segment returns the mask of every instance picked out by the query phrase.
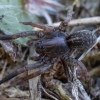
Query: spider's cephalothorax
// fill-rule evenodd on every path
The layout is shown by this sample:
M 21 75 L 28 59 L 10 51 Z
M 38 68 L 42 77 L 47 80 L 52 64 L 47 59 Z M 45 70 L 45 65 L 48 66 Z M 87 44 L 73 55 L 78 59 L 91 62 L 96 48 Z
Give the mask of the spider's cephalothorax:
M 47 70 L 52 67 L 55 62 L 56 62 L 59 57 L 63 63 L 66 68 L 68 66 L 65 66 L 64 61 L 66 64 L 66 60 L 69 61 L 71 61 L 78 64 L 84 72 L 85 73 L 87 72 L 85 67 L 81 62 L 74 58 L 70 59 L 70 55 L 68 55 L 72 48 L 73 49 L 80 49 L 84 50 L 88 49 L 93 45 L 94 45 L 96 41 L 96 37 L 94 33 L 90 31 L 87 30 L 83 31 L 79 31 L 69 35 L 65 32 L 66 28 L 72 17 L 73 7 L 73 5 L 69 8 L 66 19 L 62 22 L 61 23 L 57 28 L 45 25 L 39 24 L 32 22 L 23 22 L 23 24 L 28 25 L 29 25 L 43 29 L 43 31 L 29 31 L 23 32 L 13 35 L 8 35 L 0 36 L 0 40 L 9 40 L 18 38 L 23 37 L 35 35 L 37 36 L 37 40 L 35 41 L 35 45 L 36 52 L 41 56 L 37 57 L 39 59 L 34 59 L 37 60 L 37 63 L 33 64 L 29 64 L 23 67 L 18 69 L 14 72 L 10 74 L 1 80 L 0 83 L 1 84 L 18 75 L 19 74 L 20 74 L 31 69 L 39 68 L 39 70 L 31 75 L 30 75 L 24 78 L 28 79 L 32 78 L 44 73 Z M 29 40 L 28 43 L 34 42 L 32 39 L 31 42 Z
M 53 32 L 49 35 L 47 35 L 43 38 L 38 41 L 37 42 L 35 45 L 37 53 L 42 53 L 44 55 L 51 57 L 57 57 L 62 55 L 68 52 L 69 50 L 69 48 L 66 41 L 66 37 L 67 37 L 64 33 L 64 32 L 57 30 Z

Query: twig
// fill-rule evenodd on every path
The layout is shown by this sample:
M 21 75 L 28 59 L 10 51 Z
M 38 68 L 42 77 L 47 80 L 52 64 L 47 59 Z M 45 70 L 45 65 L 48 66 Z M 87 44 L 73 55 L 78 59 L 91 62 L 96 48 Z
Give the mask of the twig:
M 95 77 L 100 75 L 100 66 L 98 67 L 97 67 L 93 69 L 89 72 L 89 74 L 91 77 L 95 76 Z
M 100 24 L 100 17 L 91 17 L 87 18 L 84 18 L 71 20 L 68 25 L 68 26 L 72 26 L 85 25 L 98 24 Z M 60 22 L 56 23 L 54 23 L 50 26 L 55 26 L 55 27 L 60 25 Z
M 7 64 L 7 60 L 6 60 L 3 67 L 2 71 L 0 75 L 0 80 L 1 80 L 4 74 Z
M 50 97 L 55 100 L 59 100 L 58 99 L 48 93 L 43 87 L 42 85 L 42 90 Z
M 68 24 L 68 26 L 79 26 L 82 25 L 80 26 L 87 25 L 93 25 L 100 24 L 100 17 L 91 17 L 87 18 L 84 18 L 71 20 Z M 58 27 L 59 26 L 61 22 L 56 22 L 58 23 L 54 23 L 50 25 L 47 26 L 51 26 Z M 35 27 L 34 30 L 38 30 L 36 31 L 40 30 L 42 29 L 40 29 Z

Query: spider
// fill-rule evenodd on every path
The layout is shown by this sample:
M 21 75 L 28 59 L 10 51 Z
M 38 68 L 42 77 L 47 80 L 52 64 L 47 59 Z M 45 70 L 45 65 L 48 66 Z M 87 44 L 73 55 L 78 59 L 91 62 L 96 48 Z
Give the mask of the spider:
M 39 68 L 39 70 L 28 76 L 25 78 L 32 78 L 42 74 L 46 71 L 50 69 L 58 59 L 61 59 L 63 65 L 64 65 L 66 71 L 66 61 L 70 61 L 76 63 L 74 64 L 78 64 L 87 76 L 88 77 L 86 68 L 85 68 L 84 64 L 75 57 L 74 58 L 69 56 L 72 50 L 74 49 L 83 50 L 83 52 L 91 47 L 95 44 L 97 39 L 94 33 L 88 30 L 83 30 L 75 32 L 76 33 L 69 34 L 66 32 L 66 28 L 72 17 L 73 9 L 74 5 L 71 5 L 68 10 L 66 19 L 60 23 L 61 24 L 57 27 L 54 27 L 45 25 L 32 22 L 22 22 L 22 24 L 27 25 L 29 25 L 42 29 L 41 31 L 27 31 L 12 35 L 2 35 L 0 36 L 0 40 L 10 40 L 14 39 L 21 38 L 34 35 L 37 36 L 37 39 L 28 41 L 28 45 L 31 45 L 34 41 L 35 43 L 35 51 L 40 55 L 36 57 L 32 57 L 38 62 L 34 64 L 29 64 L 23 67 L 18 69 L 5 77 L 0 81 L 0 85 L 1 84 L 13 78 L 19 74 L 23 73 L 24 72 L 32 69 Z

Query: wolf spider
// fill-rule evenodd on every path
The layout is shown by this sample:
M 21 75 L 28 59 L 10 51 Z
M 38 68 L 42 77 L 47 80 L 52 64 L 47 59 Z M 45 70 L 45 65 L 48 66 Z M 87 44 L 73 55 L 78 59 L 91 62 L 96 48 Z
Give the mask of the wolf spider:
M 66 70 L 67 70 L 66 61 L 70 61 L 73 62 L 79 66 L 80 66 L 83 71 L 87 76 L 88 77 L 86 68 L 85 67 L 83 63 L 75 58 L 70 57 L 69 55 L 72 49 L 84 50 L 83 51 L 83 52 L 87 49 L 88 49 L 95 44 L 97 38 L 96 37 L 94 33 L 88 30 L 83 30 L 76 32 L 72 34 L 68 34 L 66 31 L 66 28 L 72 17 L 73 9 L 73 5 L 71 5 L 68 10 L 67 16 L 65 20 L 61 22 L 59 26 L 58 27 L 54 27 L 45 25 L 32 22 L 22 22 L 22 24 L 27 25 L 29 25 L 42 29 L 41 31 L 27 31 L 12 35 L 2 35 L 0 36 L 0 40 L 10 40 L 14 39 L 21 38 L 34 35 L 37 36 L 37 39 L 28 41 L 28 45 L 30 45 L 35 41 L 35 48 L 36 52 L 40 55 L 37 57 L 32 57 L 38 62 L 34 64 L 29 64 L 23 67 L 18 69 L 5 77 L 0 81 L 0 85 L 1 84 L 24 72 L 29 70 L 39 68 L 39 70 L 38 71 L 33 73 L 34 74 L 29 75 L 26 77 L 27 79 L 35 77 L 42 74 L 46 71 L 52 67 L 57 60 L 57 59 L 61 59 L 63 65 L 65 69 Z

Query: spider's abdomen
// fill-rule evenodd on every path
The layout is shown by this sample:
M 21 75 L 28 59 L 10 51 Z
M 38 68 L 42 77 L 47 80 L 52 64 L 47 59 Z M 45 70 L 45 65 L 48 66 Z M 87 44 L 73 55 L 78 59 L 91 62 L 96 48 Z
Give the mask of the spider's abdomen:
M 84 48 L 82 49 L 87 48 L 88 48 L 92 46 L 96 41 L 96 38 L 97 40 L 95 33 L 94 35 L 91 31 L 85 30 L 81 31 L 79 31 L 73 34 L 72 34 L 67 37 L 67 43 L 70 48 Z

